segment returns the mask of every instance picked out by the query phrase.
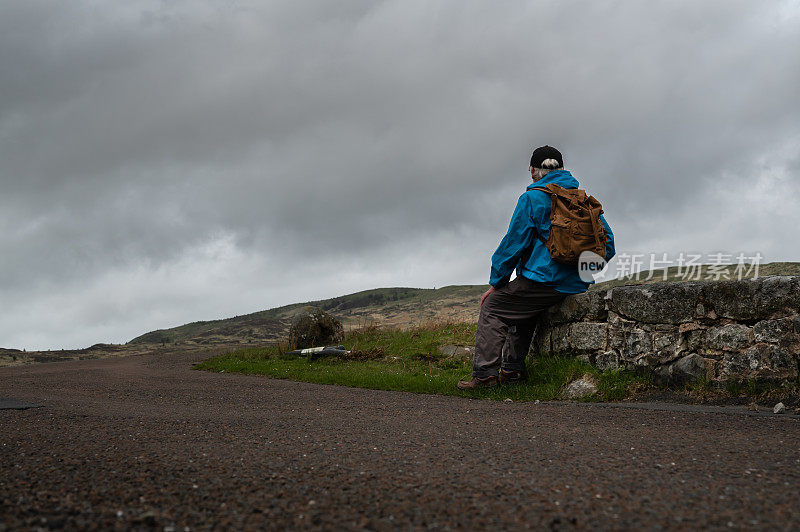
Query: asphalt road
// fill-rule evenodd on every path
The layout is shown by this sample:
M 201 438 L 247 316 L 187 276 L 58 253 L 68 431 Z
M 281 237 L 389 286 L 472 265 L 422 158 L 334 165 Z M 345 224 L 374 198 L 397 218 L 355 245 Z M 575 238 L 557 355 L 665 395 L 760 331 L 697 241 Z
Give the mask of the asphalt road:
M 0 396 L 43 405 L 33 410 L 0 410 L 0 522 L 8 528 L 114 529 L 272 529 L 303 528 L 380 530 L 422 528 L 446 529 L 517 528 L 587 529 L 800 528 L 800 422 L 796 418 L 708 412 L 616 408 L 567 404 L 506 403 L 323 386 L 236 375 L 191 371 L 190 366 L 204 355 L 153 355 L 0 369 Z

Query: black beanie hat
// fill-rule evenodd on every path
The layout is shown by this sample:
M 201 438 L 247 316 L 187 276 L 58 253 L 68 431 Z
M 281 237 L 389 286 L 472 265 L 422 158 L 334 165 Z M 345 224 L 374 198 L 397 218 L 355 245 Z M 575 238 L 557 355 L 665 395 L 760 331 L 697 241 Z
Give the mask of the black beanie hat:
M 555 148 L 547 145 L 534 149 L 529 166 L 536 168 L 542 168 L 542 162 L 548 159 L 554 159 L 558 161 L 559 167 L 563 167 L 563 163 L 562 154 Z

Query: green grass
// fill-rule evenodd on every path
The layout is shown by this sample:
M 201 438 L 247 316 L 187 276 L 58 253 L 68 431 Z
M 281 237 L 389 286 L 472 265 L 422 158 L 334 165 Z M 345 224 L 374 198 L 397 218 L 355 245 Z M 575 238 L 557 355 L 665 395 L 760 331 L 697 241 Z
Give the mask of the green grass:
M 770 381 L 760 382 L 753 379 L 742 380 L 731 379 L 724 382 L 724 388 L 729 395 L 734 397 L 763 398 L 778 397 L 789 394 L 797 394 L 798 390 L 798 383 L 787 381 Z
M 420 393 L 521 401 L 557 399 L 564 386 L 571 381 L 584 375 L 589 375 L 598 383 L 598 393 L 586 400 L 604 401 L 621 400 L 628 396 L 633 388 L 642 386 L 644 378 L 627 371 L 617 370 L 602 372 L 577 358 L 549 356 L 529 360 L 528 371 L 530 377 L 527 383 L 507 385 L 498 388 L 464 391 L 456 389 L 457 381 L 471 374 L 471 360 L 467 357 L 449 357 L 439 353 L 439 347 L 445 345 L 474 345 L 476 326 L 472 324 L 445 324 L 424 326 L 406 330 L 367 328 L 349 333 L 343 343 L 352 353 L 344 358 L 324 358 L 315 360 L 286 355 L 284 346 L 242 349 L 203 361 L 194 369 L 263 375 L 267 377 L 323 384 L 340 385 L 383 390 L 395 390 Z

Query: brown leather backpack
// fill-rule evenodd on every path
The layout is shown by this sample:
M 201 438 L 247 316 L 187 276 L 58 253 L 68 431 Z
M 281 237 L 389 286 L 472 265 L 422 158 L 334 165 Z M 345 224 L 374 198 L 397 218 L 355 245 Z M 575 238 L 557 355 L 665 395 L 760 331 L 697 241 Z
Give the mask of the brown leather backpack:
M 603 212 L 601 203 L 592 196 L 588 196 L 584 190 L 576 189 L 567 189 L 554 184 L 548 184 L 544 187 L 533 187 L 533 189 L 548 193 L 551 197 L 550 230 L 546 241 L 539 233 L 538 238 L 545 244 L 554 260 L 563 264 L 577 265 L 581 251 L 592 251 L 605 259 L 606 253 L 607 236 L 600 217 Z

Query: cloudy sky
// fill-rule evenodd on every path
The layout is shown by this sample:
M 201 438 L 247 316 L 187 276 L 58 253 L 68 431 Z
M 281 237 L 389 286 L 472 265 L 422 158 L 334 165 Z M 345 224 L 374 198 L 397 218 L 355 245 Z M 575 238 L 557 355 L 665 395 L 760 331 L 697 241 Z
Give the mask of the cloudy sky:
M 800 213 L 792 204 L 800 195 L 800 8 L 798 1 L 414 1 L 68 1 L 9 0 L 0 5 L 0 347 L 51 349 L 84 347 L 97 342 L 123 343 L 146 331 L 385 286 L 435 287 L 488 282 L 489 258 L 505 230 L 517 198 L 530 181 L 527 166 L 532 148 L 546 143 L 561 147 L 567 168 L 602 202 L 622 253 L 761 252 L 767 261 L 800 260 L 796 234 Z

